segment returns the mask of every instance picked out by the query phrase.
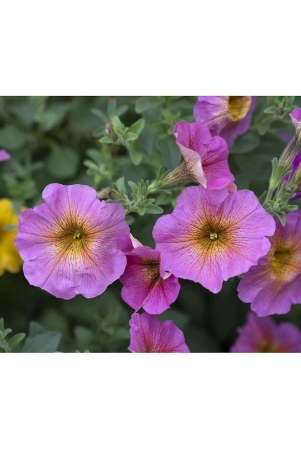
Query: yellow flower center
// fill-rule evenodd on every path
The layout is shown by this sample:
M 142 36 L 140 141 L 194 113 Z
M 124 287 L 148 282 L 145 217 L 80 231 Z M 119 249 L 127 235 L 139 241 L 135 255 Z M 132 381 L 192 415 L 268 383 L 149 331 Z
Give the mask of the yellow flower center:
M 260 344 L 259 347 L 259 352 L 266 353 L 277 353 L 282 352 L 281 348 L 280 348 L 279 344 L 269 340 L 263 339 Z
M 298 256 L 298 252 L 295 252 L 294 249 L 289 246 L 277 246 L 271 256 L 270 264 L 274 277 L 281 281 L 286 282 L 290 282 L 297 277 L 296 276 L 300 274 L 300 257 Z
M 190 236 L 191 240 L 193 241 L 198 254 L 206 258 L 214 254 L 222 255 L 222 254 L 227 252 L 233 245 L 233 239 L 234 237 L 230 225 L 226 219 L 221 219 L 217 217 L 208 218 L 201 220 L 193 230 Z
M 83 235 L 83 234 L 82 230 L 75 230 L 73 234 L 73 238 L 76 239 L 82 239 Z
M 248 113 L 250 109 L 251 103 L 252 100 L 250 96 L 230 96 L 229 99 L 229 110 L 232 117 L 233 122 L 237 122 L 242 120 Z

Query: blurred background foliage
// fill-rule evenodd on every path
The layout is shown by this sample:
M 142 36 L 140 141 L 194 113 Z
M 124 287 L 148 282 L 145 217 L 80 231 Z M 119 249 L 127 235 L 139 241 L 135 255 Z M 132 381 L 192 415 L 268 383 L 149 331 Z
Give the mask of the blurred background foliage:
M 91 186 L 101 192 L 106 192 L 116 180 L 124 177 L 124 185 L 129 196 L 131 191 L 128 181 L 137 183 L 142 179 L 151 181 L 156 179 L 160 165 L 166 170 L 174 169 L 181 161 L 181 155 L 173 136 L 173 127 L 180 120 L 193 121 L 193 107 L 198 97 L 0 97 L 0 148 L 6 149 L 13 157 L 0 165 L 0 198 L 11 198 L 17 213 L 24 207 L 32 207 L 42 202 L 41 194 L 45 186 L 54 182 L 65 184 L 79 183 Z M 132 311 L 120 297 L 121 285 L 119 281 L 110 286 L 105 293 L 95 299 L 86 299 L 80 296 L 68 301 L 57 299 L 41 289 L 30 286 L 21 272 L 16 274 L 6 273 L 0 278 L 0 315 L 4 320 L 0 328 L 0 351 L 33 352 L 126 352 L 129 344 L 129 321 Z M 236 329 L 245 322 L 249 306 L 238 299 L 236 292 L 238 279 L 225 282 L 221 293 L 213 294 L 192 281 L 180 280 L 181 290 L 177 300 L 168 311 L 159 316 L 160 320 L 172 319 L 177 326 L 183 330 L 187 344 L 192 352 L 227 352 L 237 336 Z M 258 97 L 249 132 L 238 138 L 230 149 L 229 164 L 239 189 L 249 189 L 259 196 L 268 188 L 272 157 L 279 157 L 294 130 L 288 115 L 294 105 L 301 106 L 301 97 Z M 153 247 L 152 230 L 162 208 L 166 214 L 171 212 L 184 185 L 154 196 L 154 207 L 147 211 L 142 210 L 126 216 L 133 235 L 145 245 Z M 278 321 L 291 321 L 301 328 L 301 305 L 294 305 L 289 315 L 273 317 Z M 12 330 L 11 336 L 19 334 L 10 344 L 4 329 Z M 118 137 L 111 129 L 115 130 L 121 128 Z

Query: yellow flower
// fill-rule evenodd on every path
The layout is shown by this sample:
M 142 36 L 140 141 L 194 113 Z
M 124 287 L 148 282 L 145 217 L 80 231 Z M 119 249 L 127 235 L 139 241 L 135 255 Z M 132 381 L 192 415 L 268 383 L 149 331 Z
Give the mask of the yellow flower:
M 14 212 L 12 203 L 9 199 L 0 199 L 0 276 L 2 276 L 6 270 L 12 273 L 16 273 L 20 271 L 23 262 L 14 244 L 14 240 L 18 230 L 6 230 L 4 227 L 18 224 L 18 217 Z

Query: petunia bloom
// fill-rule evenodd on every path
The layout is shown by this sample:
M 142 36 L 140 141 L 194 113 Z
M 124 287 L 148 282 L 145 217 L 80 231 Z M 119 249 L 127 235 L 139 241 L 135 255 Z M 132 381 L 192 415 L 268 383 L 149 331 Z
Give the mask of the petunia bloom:
M 213 136 L 220 136 L 225 139 L 229 146 L 232 146 L 236 138 L 240 135 L 244 134 L 249 128 L 253 111 L 255 107 L 256 98 L 249 96 L 199 96 L 194 108 L 194 116 L 197 121 L 206 125 Z
M 136 313 L 134 313 L 131 318 L 130 323 L 130 333 L 131 337 L 130 346 L 127 348 L 134 353 L 188 353 L 190 351 L 186 344 L 183 332 L 170 320 L 165 321 L 161 323 L 155 316 L 144 313 L 140 315 Z
M 229 170 L 228 159 L 229 152 L 227 144 L 224 139 L 218 136 L 212 137 L 208 128 L 204 125 L 198 122 L 190 123 L 183 121 L 176 124 L 174 130 L 174 134 L 176 138 L 176 142 L 179 146 L 185 162 L 184 169 L 191 179 L 209 189 L 216 190 L 222 189 L 234 181 L 234 177 Z
M 180 286 L 177 278 L 170 273 L 165 271 L 160 262 L 160 252 L 145 246 L 140 245 L 132 250 L 127 256 L 127 265 L 125 271 L 120 280 L 123 285 L 121 292 L 121 296 L 125 302 L 137 311 L 142 307 L 147 312 L 151 314 L 160 314 L 167 309 L 171 303 L 175 302 L 179 294 Z
M 276 324 L 272 318 L 268 317 L 261 318 L 256 316 L 256 314 L 249 312 L 247 317 L 247 321 L 245 325 L 237 329 L 239 336 L 229 352 L 238 353 L 294 353 L 301 352 L 301 331 L 291 323 L 286 323 Z
M 234 193 L 229 192 L 225 189 L 218 191 L 208 191 L 200 185 L 186 188 L 177 199 L 177 204 L 172 214 L 160 217 L 156 223 L 153 231 L 156 247 L 161 253 L 161 260 L 163 267 L 177 277 L 192 280 L 201 284 L 206 288 L 215 293 L 221 290 L 223 281 L 246 272 L 251 266 L 256 264 L 259 258 L 268 252 L 271 244 L 267 236 L 271 236 L 275 229 L 275 223 L 272 216 L 264 210 L 253 192 L 246 190 L 241 190 Z
M 42 193 L 44 203 L 21 213 L 19 217 L 19 232 L 15 241 L 17 247 L 24 261 L 24 274 L 30 284 L 42 288 L 57 297 L 68 300 L 80 294 L 87 298 L 95 297 L 105 291 L 107 287 L 121 276 L 126 266 L 126 257 L 119 247 L 119 238 L 124 235 L 129 234 L 129 228 L 125 221 L 125 212 L 120 204 L 109 204 L 96 198 L 97 193 L 93 188 L 82 185 L 76 185 L 66 186 L 54 183 L 47 186 Z
M 23 262 L 19 254 L 17 249 L 14 244 L 14 240 L 17 232 L 13 227 L 17 227 L 18 221 L 18 217 L 14 212 L 12 203 L 9 199 L 0 199 L 0 276 L 2 276 L 6 270 L 12 273 L 16 273 L 20 271 Z M 9 229 L 10 226 L 12 229 Z
M 6 151 L 7 150 L 2 149 L 0 151 L 0 162 L 7 160 L 11 158 L 10 154 Z
M 271 243 L 271 247 L 268 253 L 259 260 L 257 265 L 250 268 L 249 272 L 245 274 L 238 286 L 238 296 L 244 302 L 251 303 L 251 309 L 260 317 L 267 316 L 273 314 L 284 314 L 288 312 L 293 304 L 301 303 L 301 210 L 289 212 L 286 216 L 286 225 L 283 227 L 277 217 L 275 218 L 276 228 L 275 234 L 270 239 Z

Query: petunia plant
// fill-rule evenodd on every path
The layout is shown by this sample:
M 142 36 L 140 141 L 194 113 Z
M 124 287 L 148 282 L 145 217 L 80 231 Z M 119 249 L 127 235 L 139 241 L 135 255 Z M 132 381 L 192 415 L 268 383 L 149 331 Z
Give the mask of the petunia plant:
M 0 116 L 0 189 L 3 196 L 0 200 L 0 275 L 4 281 L 0 296 L 4 317 L 16 332 L 26 330 L 27 338 L 16 345 L 14 351 L 61 351 L 80 352 L 184 353 L 204 351 L 257 352 L 300 352 L 301 304 L 301 219 L 300 215 L 301 153 L 301 99 L 291 97 L 219 96 L 195 97 L 113 97 L 69 98 L 27 97 L 19 105 L 17 99 L 4 99 L 4 115 Z M 22 287 L 21 296 L 14 289 L 15 278 Z M 285 147 L 283 135 L 290 135 Z M 16 306 L 13 314 L 9 298 Z

